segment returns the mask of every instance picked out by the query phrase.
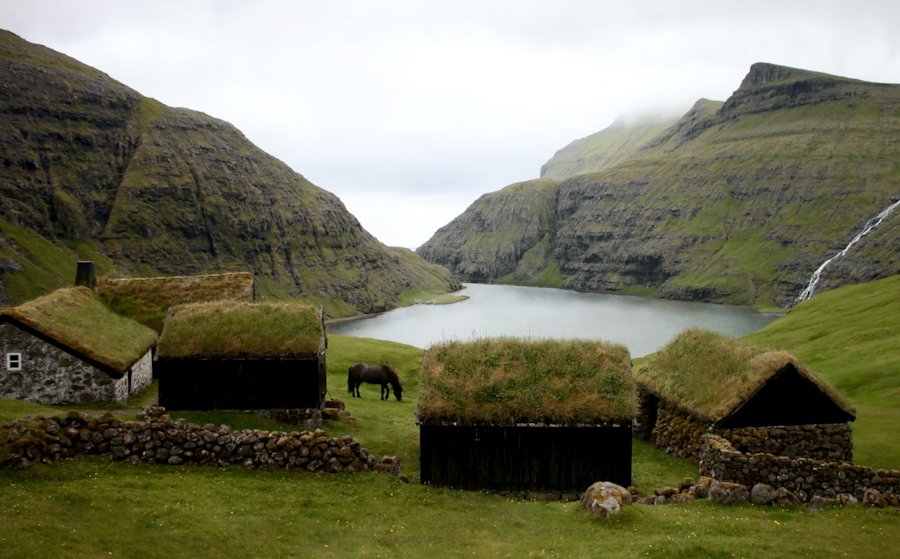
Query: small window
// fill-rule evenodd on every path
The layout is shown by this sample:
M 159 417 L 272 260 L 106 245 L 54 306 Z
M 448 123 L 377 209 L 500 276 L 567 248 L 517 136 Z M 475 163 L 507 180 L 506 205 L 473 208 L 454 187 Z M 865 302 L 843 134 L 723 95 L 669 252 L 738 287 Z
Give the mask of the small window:
M 21 370 L 22 366 L 22 353 L 8 353 L 6 357 L 6 366 L 8 370 L 12 371 L 16 371 Z

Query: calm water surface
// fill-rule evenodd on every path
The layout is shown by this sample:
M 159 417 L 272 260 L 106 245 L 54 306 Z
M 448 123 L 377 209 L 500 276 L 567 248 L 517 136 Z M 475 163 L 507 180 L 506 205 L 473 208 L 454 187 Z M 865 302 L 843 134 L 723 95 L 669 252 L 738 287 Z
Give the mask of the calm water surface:
M 425 348 L 437 342 L 499 336 L 565 339 L 570 338 L 599 339 L 622 343 L 628 347 L 633 357 L 639 357 L 658 350 L 685 328 L 698 327 L 737 337 L 756 331 L 775 319 L 775 315 L 761 314 L 750 309 L 703 303 L 673 301 L 651 298 L 606 294 L 589 294 L 557 289 L 475 284 L 467 284 L 462 293 L 470 299 L 450 305 L 417 305 L 398 309 L 370 318 L 329 325 L 328 334 L 364 337 L 394 341 Z

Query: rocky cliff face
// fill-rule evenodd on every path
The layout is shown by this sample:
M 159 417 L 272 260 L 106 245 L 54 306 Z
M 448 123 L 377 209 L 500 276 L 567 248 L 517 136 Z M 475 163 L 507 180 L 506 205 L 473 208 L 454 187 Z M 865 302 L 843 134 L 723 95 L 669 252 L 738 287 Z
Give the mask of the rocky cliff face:
M 383 245 L 367 233 L 334 195 L 318 187 L 249 142 L 237 129 L 225 122 L 194 111 L 168 108 L 59 53 L 28 43 L 10 33 L 0 31 L 0 123 L 5 131 L 0 138 L 0 231 L 7 247 L 0 249 L 0 294 L 13 301 L 35 294 L 23 286 L 23 277 L 40 278 L 39 285 L 70 284 L 75 258 L 88 254 L 105 259 L 105 271 L 120 274 L 182 274 L 237 270 L 253 270 L 261 293 L 275 296 L 297 296 L 338 305 L 340 312 L 372 312 L 394 307 L 401 293 L 408 290 L 448 291 L 459 286 L 447 271 Z M 72 265 L 58 263 L 70 258 Z
M 465 281 L 487 284 L 509 275 L 508 281 L 527 283 L 529 279 L 544 272 L 551 263 L 549 252 L 553 232 L 556 228 L 556 209 L 558 185 L 550 179 L 539 179 L 511 185 L 497 192 L 484 195 L 469 207 L 460 217 L 441 229 L 416 252 L 431 262 L 440 262 Z
M 736 92 L 722 104 L 702 100 L 678 122 L 598 171 L 558 179 L 554 228 L 545 232 L 551 241 L 550 258 L 566 287 L 586 291 L 618 291 L 656 294 L 665 297 L 760 305 L 790 306 L 818 265 L 845 246 L 866 221 L 900 196 L 900 142 L 900 86 L 869 83 L 767 64 L 755 64 Z M 829 271 L 821 285 L 830 287 L 900 273 L 900 218 L 893 216 Z M 503 223 L 493 223 L 490 231 L 470 226 L 467 238 L 455 240 L 471 254 L 479 254 L 480 239 L 505 232 Z M 430 243 L 426 258 L 449 264 L 460 250 Z

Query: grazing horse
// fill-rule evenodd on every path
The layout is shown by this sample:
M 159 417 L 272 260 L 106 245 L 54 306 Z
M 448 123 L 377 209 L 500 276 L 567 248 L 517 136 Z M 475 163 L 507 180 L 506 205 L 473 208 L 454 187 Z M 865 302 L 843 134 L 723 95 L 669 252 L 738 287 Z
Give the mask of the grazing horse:
M 358 363 L 350 367 L 348 374 L 348 391 L 355 397 L 360 397 L 359 386 L 363 382 L 381 385 L 381 400 L 389 400 L 390 391 L 389 383 L 394 390 L 395 396 L 398 401 L 402 400 L 402 387 L 398 375 L 387 365 L 371 365 L 363 363 Z

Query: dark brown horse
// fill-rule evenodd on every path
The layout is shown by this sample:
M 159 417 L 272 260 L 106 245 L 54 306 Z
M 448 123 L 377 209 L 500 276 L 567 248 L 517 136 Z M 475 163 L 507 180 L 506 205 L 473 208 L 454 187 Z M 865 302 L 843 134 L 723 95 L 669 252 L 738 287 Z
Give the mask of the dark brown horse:
M 359 386 L 363 382 L 381 385 L 381 399 L 385 400 L 389 399 L 390 391 L 388 384 L 393 387 L 395 396 L 398 401 L 402 400 L 402 387 L 398 375 L 387 365 L 371 365 L 364 363 L 358 363 L 350 367 L 348 374 L 348 391 L 355 397 L 360 397 Z

